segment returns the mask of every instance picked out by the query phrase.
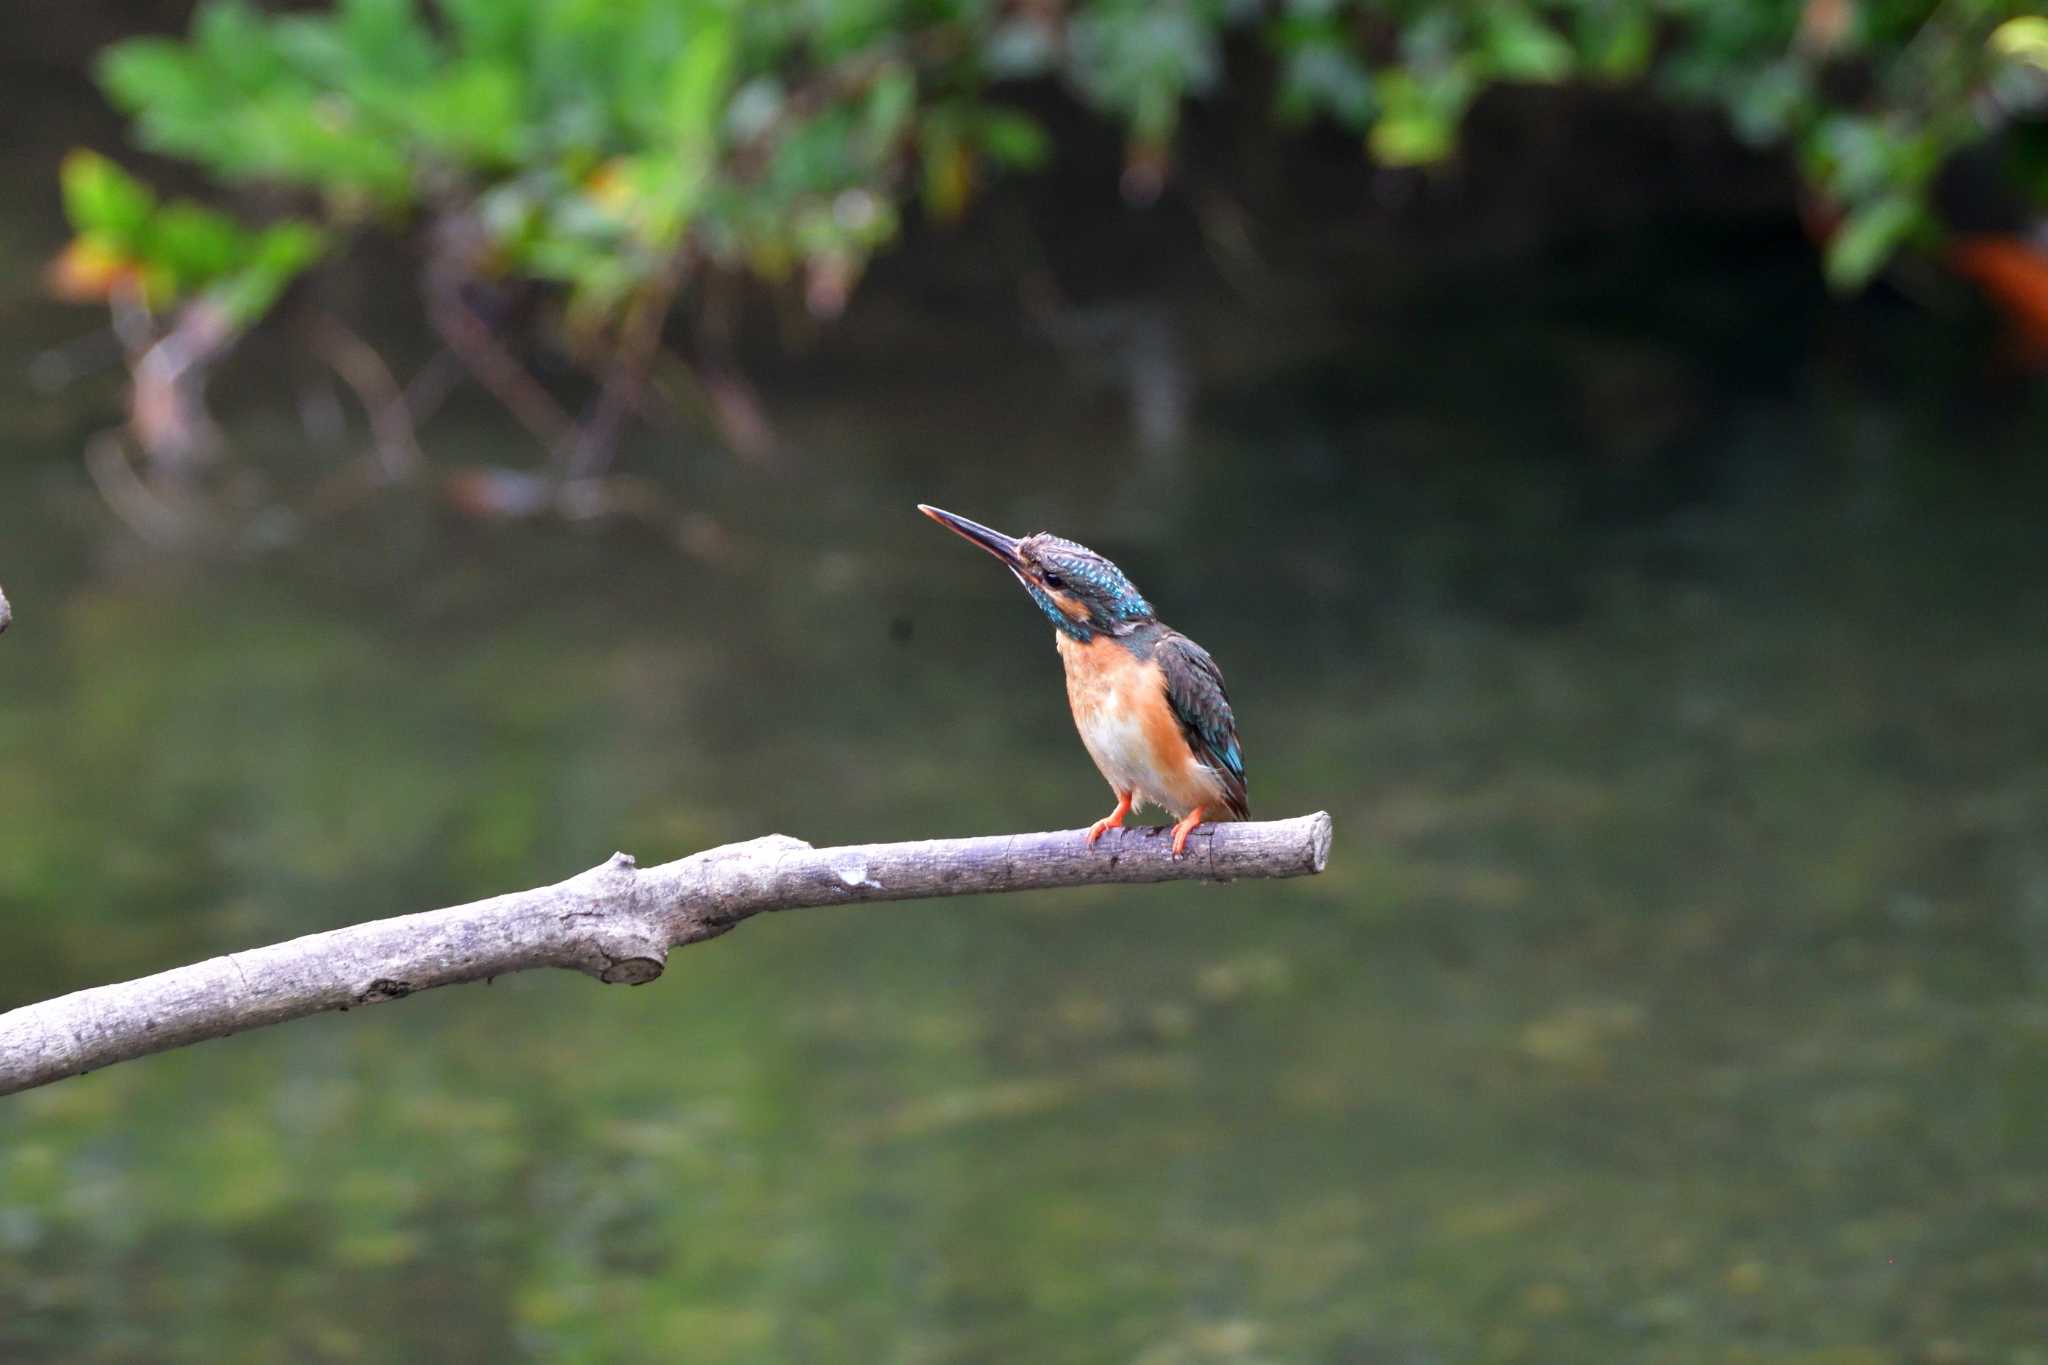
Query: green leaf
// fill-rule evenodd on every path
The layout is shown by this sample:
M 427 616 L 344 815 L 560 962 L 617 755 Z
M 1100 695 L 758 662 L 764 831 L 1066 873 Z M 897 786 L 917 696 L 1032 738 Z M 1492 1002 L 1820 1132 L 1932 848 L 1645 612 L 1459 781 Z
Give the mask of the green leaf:
M 468 60 L 455 64 L 400 106 L 406 123 L 428 150 L 457 163 L 489 169 L 517 165 L 527 146 L 524 103 L 526 92 L 518 70 L 494 61 Z
M 1436 72 L 1426 83 L 1407 70 L 1394 69 L 1381 72 L 1378 81 L 1381 112 L 1368 134 L 1368 146 L 1376 160 L 1391 166 L 1416 166 L 1441 161 L 1455 150 L 1458 130 L 1472 87 L 1469 78 L 1455 70 Z
M 1332 27 L 1326 31 L 1305 32 L 1283 52 L 1277 108 L 1281 119 L 1299 123 L 1318 113 L 1325 113 L 1349 129 L 1362 130 L 1369 126 L 1375 106 L 1373 79 L 1357 56 Z
M 1577 61 L 1571 44 L 1534 15 L 1516 5 L 1489 9 L 1480 54 L 1491 73 L 1507 80 L 1544 83 L 1561 81 L 1570 75 Z
M 1895 182 L 1909 141 L 1885 120 L 1846 114 L 1824 118 L 1805 141 L 1805 168 L 1810 177 L 1823 181 L 1838 198 L 1854 201 L 1875 199 Z
M 1920 201 L 1906 194 L 1891 194 L 1858 207 L 1847 217 L 1826 247 L 1825 268 L 1830 286 L 1848 293 L 1862 287 L 1875 277 L 1901 245 L 1929 221 Z
M 1720 94 L 1728 105 L 1733 127 L 1741 139 L 1754 145 L 1765 145 L 1782 137 L 1800 122 L 1815 96 L 1806 67 L 1788 58 L 1730 72 Z
M 2028 15 L 2007 20 L 1993 31 L 1987 43 L 1989 50 L 2000 57 L 2042 70 L 2048 70 L 2048 17 Z
M 690 38 L 686 50 L 674 66 L 665 103 L 669 130 L 683 145 L 687 155 L 709 156 L 725 103 L 734 59 L 734 32 L 731 20 L 721 17 L 697 30 Z
M 411 188 L 411 168 L 403 142 L 362 118 L 358 111 L 344 104 L 309 101 L 293 93 L 282 91 L 249 104 L 244 115 L 224 128 L 220 163 L 223 173 L 233 177 L 268 177 L 305 185 L 336 196 L 362 195 L 390 203 L 403 203 Z
M 545 20 L 547 12 L 538 7 L 499 0 L 438 0 L 437 9 L 445 16 L 454 33 L 457 49 L 469 57 L 521 65 L 530 69 L 536 27 Z
M 140 248 L 156 203 L 154 192 L 103 156 L 86 149 L 76 149 L 65 158 L 60 173 L 62 195 L 68 217 L 75 231 L 89 233 L 132 254 Z
M 269 227 L 257 235 L 248 265 L 210 291 L 210 296 L 239 328 L 251 326 L 270 310 L 288 286 L 326 250 L 326 240 L 322 232 L 308 224 L 289 221 Z
M 998 21 L 989 32 L 982 49 L 983 60 L 989 73 L 999 79 L 1029 79 L 1045 74 L 1057 58 L 1056 28 L 1047 18 L 1028 13 Z
M 321 230 L 311 224 L 295 221 L 287 221 L 263 229 L 256 237 L 252 254 L 255 267 L 287 276 L 299 273 L 317 261 L 327 248 L 327 237 Z
M 984 111 L 979 122 L 980 144 L 991 160 L 999 164 L 1028 169 L 1044 165 L 1051 153 L 1050 138 L 1038 121 L 1020 111 L 998 107 Z
M 893 64 L 874 81 L 867 95 L 862 112 L 859 138 L 861 154 L 869 161 L 879 161 L 888 156 L 906 132 L 915 113 L 918 93 L 916 75 L 907 67 Z
M 265 19 L 242 0 L 211 0 L 199 9 L 194 19 L 190 50 L 215 81 L 217 94 L 223 95 L 232 90 L 258 90 L 274 82 L 284 71 L 283 59 L 274 42 L 272 29 Z
M 1373 124 L 1369 137 L 1369 147 L 1376 160 L 1388 166 L 1412 166 L 1439 162 L 1454 149 L 1456 144 L 1456 126 L 1431 111 L 1415 110 L 1404 113 L 1384 115 Z
M 730 19 L 720 16 L 696 28 L 683 51 L 666 72 L 657 125 L 650 129 L 655 145 L 646 152 L 622 159 L 621 170 L 630 191 L 634 225 L 642 242 L 664 252 L 682 239 L 716 166 L 719 130 L 725 111 L 735 53 L 735 31 Z
M 169 271 L 180 293 L 203 287 L 239 267 L 252 252 L 250 235 L 226 215 L 185 200 L 166 205 L 154 218 L 146 258 Z
M 958 219 L 973 196 L 976 180 L 976 165 L 972 150 L 961 136 L 957 119 L 948 117 L 928 119 L 920 134 L 921 194 L 927 214 L 937 221 L 950 222 Z
M 1182 99 L 1214 90 L 1222 75 L 1221 28 L 1216 19 L 1194 5 L 1133 3 L 1129 0 L 1101 0 L 1078 9 L 1068 25 L 1068 70 L 1087 95 L 1101 106 L 1125 114 L 1136 142 L 1164 146 L 1176 129 Z
M 1647 6 L 1624 1 L 1581 10 L 1576 26 L 1576 42 L 1587 66 L 1601 77 L 1611 80 L 1628 80 L 1639 76 L 1648 68 L 1655 46 L 1655 13 Z
M 345 91 L 366 78 L 374 78 L 374 68 L 366 70 L 331 15 L 317 12 L 280 17 L 273 25 L 271 39 L 294 79 L 289 83 L 300 85 L 309 99 L 316 87 L 332 92 Z
M 375 79 L 387 85 L 405 85 L 430 79 L 440 57 L 434 39 L 422 21 L 414 0 L 343 0 L 333 22 L 348 51 L 358 72 L 373 74 Z
M 207 102 L 208 86 L 189 47 L 171 39 L 134 39 L 115 44 L 102 53 L 96 63 L 96 79 L 116 106 L 132 114 L 164 109 L 187 110 Z

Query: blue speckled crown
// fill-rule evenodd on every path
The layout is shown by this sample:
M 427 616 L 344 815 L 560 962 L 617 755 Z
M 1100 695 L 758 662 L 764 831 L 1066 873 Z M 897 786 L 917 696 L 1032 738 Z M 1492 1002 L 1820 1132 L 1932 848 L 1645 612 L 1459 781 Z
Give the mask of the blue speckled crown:
M 1063 581 L 1067 592 L 1083 601 L 1090 608 L 1090 622 L 1078 622 L 1067 616 L 1043 589 L 1027 581 L 1025 586 L 1043 614 L 1060 630 L 1085 643 L 1099 631 L 1115 633 L 1118 626 L 1150 619 L 1154 613 L 1149 603 L 1114 563 L 1083 545 L 1048 533 L 1040 533 L 1019 542 L 1019 553 L 1048 575 Z

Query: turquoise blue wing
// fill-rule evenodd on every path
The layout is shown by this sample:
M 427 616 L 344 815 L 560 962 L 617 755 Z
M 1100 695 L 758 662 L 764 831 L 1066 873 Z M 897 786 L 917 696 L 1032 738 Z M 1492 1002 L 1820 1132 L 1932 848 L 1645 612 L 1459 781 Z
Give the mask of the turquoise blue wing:
M 1168 701 L 1185 737 L 1197 757 L 1223 775 L 1228 808 L 1235 819 L 1250 819 L 1247 781 L 1240 742 L 1222 674 L 1208 652 L 1187 637 L 1168 631 L 1160 637 L 1153 654 L 1164 674 Z

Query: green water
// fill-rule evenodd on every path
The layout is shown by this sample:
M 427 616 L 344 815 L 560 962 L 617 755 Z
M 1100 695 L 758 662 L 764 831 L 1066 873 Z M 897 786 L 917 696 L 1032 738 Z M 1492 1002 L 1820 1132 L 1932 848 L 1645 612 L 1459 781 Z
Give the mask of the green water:
M 1110 889 L 770 916 L 684 953 L 642 990 L 538 973 L 214 1042 L 0 1101 L 0 1357 L 8 1360 L 1089 1361 L 2048 1363 L 2048 600 L 2041 395 L 1932 320 L 1899 308 L 1832 311 L 1782 267 L 1749 284 L 1725 261 L 1639 280 L 1607 275 L 1533 299 L 1430 300 L 1295 358 L 1252 316 L 1201 333 L 1217 354 L 1181 455 L 1147 463 L 1098 379 L 963 335 L 780 398 L 790 454 L 772 471 L 642 447 L 725 533 L 719 563 L 694 562 L 644 534 L 457 525 L 404 493 L 247 560 L 151 555 L 106 516 L 74 462 L 94 415 L 17 394 L 0 471 L 0 570 L 19 620 L 0 646 L 0 999 L 11 1004 L 253 943 L 562 878 L 623 847 L 650 861 L 774 830 L 822 843 L 1079 826 L 1109 805 L 1067 722 L 1049 632 L 1002 574 L 911 512 L 915 500 L 1096 543 L 1224 664 L 1237 702 L 1260 814 L 1333 813 L 1336 854 L 1317 881 Z M 444 459 L 487 454 L 499 435 L 458 417 L 435 434 Z

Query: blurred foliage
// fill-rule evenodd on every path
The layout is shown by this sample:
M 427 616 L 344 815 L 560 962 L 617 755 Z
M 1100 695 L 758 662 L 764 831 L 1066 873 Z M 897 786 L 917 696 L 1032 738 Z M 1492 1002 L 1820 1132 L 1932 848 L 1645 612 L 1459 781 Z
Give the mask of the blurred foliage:
M 813 311 L 836 313 L 870 255 L 896 237 L 906 202 L 954 219 L 993 170 L 1040 164 L 1050 151 L 1046 130 L 1000 94 L 1024 79 L 1051 78 L 1128 130 L 1133 198 L 1158 192 L 1184 106 L 1223 87 L 1234 41 L 1269 57 L 1274 111 L 1287 124 L 1327 118 L 1356 133 L 1379 163 L 1423 166 L 1453 155 L 1465 109 L 1497 82 L 1646 82 L 1674 98 L 1720 105 L 1743 138 L 1792 148 L 1811 193 L 1831 279 L 1844 288 L 1868 281 L 1904 243 L 1936 239 L 1928 189 L 1943 161 L 2048 99 L 2048 23 L 2008 0 L 1570 0 L 1542 5 L 1513 0 L 1293 0 L 1273 6 L 1230 0 L 1089 0 L 1067 7 L 952 0 L 849 0 L 741 5 L 728 0 L 472 0 L 343 0 L 334 10 L 267 15 L 241 0 L 207 0 L 186 39 L 127 40 L 105 54 L 100 77 L 149 150 L 191 160 L 222 181 L 290 186 L 331 234 L 425 215 L 461 225 L 476 273 L 559 285 L 573 328 L 620 327 L 637 300 L 668 309 L 679 265 L 740 271 L 775 282 L 802 275 Z M 220 220 L 184 205 L 150 210 L 146 194 L 82 159 L 67 176 L 78 275 L 134 274 L 153 299 L 217 279 L 250 249 Z M 304 234 L 255 239 L 265 265 L 244 296 L 256 312 L 312 254 Z M 2016 162 L 2010 173 L 2032 194 L 2048 190 L 2048 171 Z
M 186 200 L 159 203 L 155 193 L 102 156 L 80 149 L 65 159 L 61 179 L 66 212 L 78 235 L 55 264 L 55 286 L 65 297 L 102 299 L 121 287 L 132 288 L 146 305 L 157 309 L 192 296 L 210 295 L 236 323 L 244 325 L 263 316 L 298 273 L 318 259 L 324 248 L 324 234 L 309 224 L 287 221 L 252 233 L 222 213 Z

